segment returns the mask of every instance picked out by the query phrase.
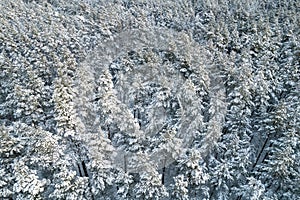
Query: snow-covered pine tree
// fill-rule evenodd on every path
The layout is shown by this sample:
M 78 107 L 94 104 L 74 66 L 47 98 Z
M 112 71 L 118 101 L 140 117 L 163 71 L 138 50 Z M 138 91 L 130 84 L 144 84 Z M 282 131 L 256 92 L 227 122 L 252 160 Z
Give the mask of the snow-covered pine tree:
M 86 158 L 85 150 L 83 147 L 82 135 L 84 132 L 84 125 L 81 121 L 77 113 L 75 97 L 78 95 L 76 89 L 75 85 L 76 71 L 76 63 L 74 59 L 67 52 L 71 53 L 66 49 L 62 49 L 65 51 L 64 57 L 60 59 L 62 61 L 57 61 L 58 64 L 57 69 L 57 77 L 54 82 L 54 90 L 53 97 L 55 105 L 55 118 L 57 125 L 57 134 L 63 138 L 62 145 L 66 145 L 66 153 L 72 160 L 73 164 L 72 168 L 63 167 L 60 175 L 58 175 L 57 179 L 62 178 L 62 181 L 69 181 L 69 182 L 75 178 L 81 179 L 86 181 L 86 177 L 88 177 L 88 170 L 85 162 Z M 64 196 L 68 190 L 59 186 L 57 193 L 57 198 L 64 198 Z M 70 171 L 70 177 L 65 177 L 69 169 Z M 86 182 L 78 187 L 87 187 Z
M 187 180 L 186 180 L 184 175 L 180 175 L 180 174 L 175 177 L 174 178 L 174 183 L 171 187 L 170 196 L 172 199 L 181 200 L 187 200 L 189 199 L 188 190 L 188 185 L 189 185 Z
M 138 176 L 138 181 L 135 185 L 134 190 L 133 188 L 134 194 L 133 198 L 138 199 L 152 199 L 157 200 L 162 199 L 169 196 L 167 195 L 169 195 L 165 187 L 162 183 L 161 178 L 161 174 L 158 173 L 156 165 L 153 161 L 151 161 L 149 156 L 147 152 L 138 152 L 136 156 L 134 158 L 132 163 L 137 170 L 141 172 Z
M 85 189 L 84 184 L 85 186 L 87 180 L 68 175 L 77 172 L 71 170 L 72 164 L 71 160 L 64 154 L 64 147 L 60 143 L 61 138 L 41 129 L 35 128 L 22 123 L 14 123 L 12 126 L 1 126 L 1 137 L 3 140 L 1 143 L 1 171 L 2 175 L 1 182 L 2 187 L 1 194 L 1 198 L 26 199 L 42 199 L 46 198 L 61 199 L 65 199 L 68 195 L 80 197 Z M 61 175 L 64 170 L 65 175 Z M 68 176 L 68 180 L 64 178 Z
M 251 87 L 252 83 L 251 70 L 247 57 L 238 58 L 234 58 L 236 64 L 231 61 L 231 65 L 226 66 L 225 71 L 227 75 L 225 84 L 228 97 L 228 110 L 225 121 L 225 125 L 223 129 L 223 134 L 217 148 L 215 158 L 211 157 L 210 161 L 212 165 L 208 168 L 212 169 L 211 179 L 212 187 L 211 194 L 212 198 L 218 198 L 227 199 L 236 198 L 235 193 L 232 189 L 244 183 L 246 179 L 251 162 L 252 153 L 250 141 L 250 137 L 252 133 L 251 126 L 251 110 L 253 106 L 251 95 Z
M 113 87 L 112 77 L 108 70 L 104 70 L 103 73 L 95 77 L 99 78 L 96 83 L 96 90 L 94 98 L 94 104 L 99 113 L 100 120 L 98 119 L 103 130 L 105 130 L 107 134 L 107 138 L 111 140 L 114 146 L 117 146 L 122 149 L 129 152 L 133 152 L 138 151 L 141 134 L 139 130 L 139 126 L 137 122 L 129 111 L 125 106 L 116 96 L 116 92 Z M 127 117 L 127 121 L 123 120 Z
M 174 182 L 171 186 L 171 190 L 170 192 L 174 198 L 179 199 L 184 199 L 188 197 L 188 199 L 195 199 L 199 198 L 204 199 L 209 199 L 209 189 L 206 185 L 209 178 L 209 174 L 207 173 L 207 169 L 201 155 L 202 152 L 198 149 L 194 148 L 190 148 L 184 153 L 180 155 L 176 162 L 176 175 L 178 176 L 173 177 Z M 181 190 L 184 193 L 179 194 Z

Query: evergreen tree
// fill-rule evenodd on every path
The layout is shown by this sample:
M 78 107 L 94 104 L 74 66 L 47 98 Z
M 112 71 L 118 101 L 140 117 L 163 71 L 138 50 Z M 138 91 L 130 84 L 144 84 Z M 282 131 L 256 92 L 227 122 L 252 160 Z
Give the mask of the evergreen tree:
M 46 197 L 61 198 L 66 198 L 68 193 L 72 191 L 74 196 L 79 196 L 80 188 L 84 191 L 86 180 L 71 176 L 67 179 L 62 178 L 67 176 L 61 173 L 69 174 L 77 173 L 71 169 L 71 161 L 64 153 L 63 147 L 58 141 L 62 139 L 58 136 L 54 136 L 49 132 L 34 128 L 21 123 L 16 123 L 12 126 L 6 127 L 2 125 L 1 132 L 3 140 L 1 144 L 1 172 L 6 174 L 1 182 L 3 187 L 1 197 L 3 197 L 18 199 L 42 199 Z M 77 186 L 73 185 L 73 183 L 80 184 Z M 75 187 L 78 189 L 69 189 Z
M 135 192 L 134 198 L 139 199 L 162 199 L 168 196 L 168 193 L 165 188 L 161 181 L 161 176 L 158 172 L 154 163 L 149 159 L 149 155 L 146 153 L 142 152 L 138 152 L 137 156 L 135 157 L 134 158 L 133 164 L 137 169 L 137 170 L 142 172 L 139 175 L 139 180 L 136 184 L 134 188 L 134 194 Z

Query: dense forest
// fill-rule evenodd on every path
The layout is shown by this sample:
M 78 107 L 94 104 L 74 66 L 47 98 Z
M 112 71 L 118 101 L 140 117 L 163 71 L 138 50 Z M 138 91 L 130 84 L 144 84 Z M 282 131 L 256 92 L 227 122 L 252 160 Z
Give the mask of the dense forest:
M 132 200 L 138 199 L 171 200 L 300 200 L 300 0 L 292 0 L 12 0 L 0 0 L 0 199 L 27 200 L 43 199 Z

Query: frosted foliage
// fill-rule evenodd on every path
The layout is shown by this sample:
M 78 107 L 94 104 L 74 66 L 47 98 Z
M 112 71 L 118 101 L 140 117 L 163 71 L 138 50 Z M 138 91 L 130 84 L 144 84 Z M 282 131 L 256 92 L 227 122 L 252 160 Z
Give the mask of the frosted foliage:
M 157 172 L 155 173 L 141 173 L 140 176 L 140 184 L 139 182 L 136 186 L 136 188 L 134 191 L 137 199 L 154 199 L 158 200 L 160 199 L 168 196 L 168 194 L 165 187 L 162 185 L 161 184 L 161 178 Z
M 85 178 L 80 177 L 76 177 L 76 173 L 75 171 L 71 171 L 64 166 L 61 166 L 60 171 L 60 172 L 54 175 L 54 191 L 50 194 L 50 198 L 57 199 L 65 199 L 69 200 L 76 199 L 85 199 L 84 196 L 85 191 L 87 187 L 87 179 Z
M 84 134 L 82 137 L 88 147 L 88 154 L 91 161 L 87 165 L 89 170 L 87 175 L 92 178 L 89 180 L 89 184 L 91 184 L 91 188 L 90 191 L 95 198 L 97 198 L 103 195 L 103 191 L 109 187 L 113 184 L 113 175 L 111 171 L 112 169 L 112 165 L 111 161 L 115 155 L 115 151 L 114 147 L 110 144 L 110 140 L 103 136 L 101 131 L 96 132 Z
M 138 153 L 135 157 L 135 158 L 134 162 L 137 167 L 137 170 L 141 172 L 139 175 L 140 177 L 140 182 L 136 184 L 135 189 L 134 187 L 135 198 L 140 199 L 160 199 L 168 196 L 168 192 L 167 192 L 165 187 L 161 182 L 161 176 L 157 171 L 154 163 L 150 160 L 149 156 L 145 153 Z
M 96 119 L 94 124 L 99 124 L 111 134 L 113 144 L 120 146 L 116 160 L 116 165 L 124 168 L 124 155 L 129 153 L 123 152 L 125 145 L 131 144 L 130 151 L 135 151 L 138 147 L 136 143 L 143 140 L 141 136 L 148 138 L 154 138 L 166 130 L 175 130 L 174 141 L 176 141 L 175 151 L 189 146 L 200 133 L 201 127 L 204 123 L 202 114 L 203 104 L 203 96 L 210 90 L 212 98 L 223 93 L 221 82 L 215 82 L 212 86 L 220 85 L 214 89 L 210 89 L 209 79 L 210 68 L 205 65 L 209 58 L 206 51 L 193 41 L 189 35 L 161 28 L 130 30 L 121 33 L 114 38 L 99 45 L 97 53 L 93 53 L 82 66 L 83 73 L 89 70 L 93 72 L 96 84 L 97 95 L 98 103 L 106 120 Z M 164 160 L 165 155 L 159 148 L 153 150 L 149 157 L 156 160 Z M 221 124 L 225 112 L 216 111 L 219 115 L 213 118 L 212 124 Z M 212 141 L 206 145 L 214 145 L 220 134 L 220 127 L 217 133 L 211 132 L 209 137 Z M 167 165 L 177 158 L 181 152 L 177 152 L 167 159 Z M 212 108 L 221 109 L 221 97 L 219 102 L 212 101 Z M 129 162 L 134 153 L 126 156 Z M 82 81 L 89 78 L 82 76 Z M 116 128 L 120 133 L 113 133 Z M 126 134 L 126 142 L 122 134 Z M 90 117 L 96 114 L 90 112 Z M 207 152 L 208 147 L 202 151 Z M 86 89 L 84 93 L 88 93 Z
M 119 198 L 129 200 L 133 197 L 131 197 L 132 193 L 132 186 L 134 183 L 134 181 L 132 175 L 127 174 L 122 171 L 120 171 L 117 175 L 115 182 L 116 183 L 118 187 L 117 194 Z
M 21 149 L 22 151 L 22 146 L 17 138 L 11 138 L 9 134 L 10 130 L 3 126 L 1 126 L 0 133 L 1 138 L 0 145 L 0 154 L 1 158 L 0 163 L 0 197 L 3 198 L 9 198 L 13 193 L 12 183 L 14 179 L 14 175 L 10 172 L 9 161 L 5 160 L 15 153 L 16 152 L 20 152 Z
M 187 200 L 189 199 L 188 192 L 188 182 L 189 181 L 185 180 L 184 175 L 179 175 L 175 177 L 174 178 L 174 185 L 172 189 L 172 198 L 180 200 Z
M 174 130 L 168 130 L 163 136 L 161 139 L 161 144 L 154 150 L 153 151 L 151 155 L 151 159 L 157 163 L 159 169 L 169 164 L 179 157 L 185 149 L 182 148 L 182 140 L 176 137 L 176 131 Z
M 59 146 L 59 140 L 62 139 L 58 136 L 53 136 L 50 132 L 39 129 L 20 123 L 16 123 L 11 126 L 1 127 L 1 148 L 0 171 L 3 176 L 0 180 L 1 184 L 1 197 L 6 197 L 8 198 L 13 196 L 17 199 L 44 199 L 45 195 L 54 192 L 54 184 L 48 179 L 50 174 L 56 176 L 62 165 L 70 165 L 63 155 L 64 146 Z M 69 172 L 70 168 L 66 168 L 67 172 Z
M 179 170 L 186 178 L 189 184 L 190 188 L 197 187 L 195 188 L 199 187 L 200 189 L 200 186 L 205 184 L 208 179 L 209 181 L 209 175 L 205 172 L 206 167 L 204 165 L 200 165 L 201 159 L 202 161 L 201 155 L 199 150 L 193 149 L 191 149 L 187 151 L 187 155 L 182 156 L 178 161 L 178 166 Z
M 74 84 L 72 80 L 71 81 L 67 75 L 67 74 L 72 72 L 68 72 L 69 70 L 61 64 L 58 69 L 58 76 L 56 80 L 55 79 L 55 84 L 54 95 L 53 95 L 55 106 L 57 126 L 58 130 L 58 134 L 65 137 L 69 136 L 73 136 L 74 137 L 77 131 L 81 128 L 80 124 L 80 120 L 78 118 L 76 109 L 75 104 L 73 100 L 73 98 L 77 92 L 76 93 L 76 88 L 73 87 Z
M 249 177 L 247 181 L 248 181 L 246 185 L 243 185 L 239 188 L 237 193 L 243 197 L 244 199 L 257 200 L 262 199 L 263 194 L 265 190 L 264 185 L 260 182 L 262 181 L 257 180 L 253 177 Z
M 14 165 L 14 171 L 16 182 L 13 187 L 13 191 L 18 194 L 16 198 L 17 199 L 42 199 L 42 194 L 46 183 L 46 179 L 41 179 L 41 181 L 37 175 L 37 171 L 29 169 L 25 164 L 23 161 L 20 161 Z
M 93 158 L 95 160 L 95 164 L 94 162 L 93 165 L 97 165 L 100 168 L 109 168 L 111 164 L 110 161 L 113 158 L 115 149 L 110 145 L 110 141 L 105 137 L 99 134 L 87 134 L 86 133 L 85 138 L 86 141 L 89 146 L 89 151 L 91 158 Z

